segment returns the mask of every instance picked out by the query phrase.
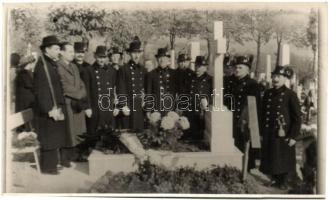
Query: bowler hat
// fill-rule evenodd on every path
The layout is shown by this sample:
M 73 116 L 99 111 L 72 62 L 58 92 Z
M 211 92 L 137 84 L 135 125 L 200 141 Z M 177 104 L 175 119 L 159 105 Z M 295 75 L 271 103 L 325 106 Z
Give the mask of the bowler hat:
M 235 60 L 235 65 L 243 64 L 244 65 L 249 66 L 247 67 L 251 68 L 254 56 L 253 58 L 253 55 L 244 55 L 242 56 L 236 56 L 234 62 Z
M 42 49 L 46 47 L 48 47 L 52 45 L 59 45 L 61 44 L 58 38 L 54 35 L 49 35 L 51 36 L 47 36 L 43 38 L 42 43 L 40 46 L 41 50 Z
M 205 66 L 209 65 L 205 57 L 206 56 L 197 56 L 195 60 L 195 66 Z
M 86 51 L 86 47 L 84 43 L 82 42 L 75 42 L 74 44 L 74 48 L 75 52 L 80 53 L 85 53 Z
M 185 54 L 179 54 L 178 59 L 178 63 L 186 61 L 190 61 L 192 59 Z
M 168 48 L 159 48 L 156 55 L 154 56 L 157 58 L 166 56 L 164 57 L 170 57 L 170 54 L 168 54 L 167 49 Z
M 114 54 L 118 54 L 122 55 L 123 54 L 119 49 L 118 47 L 112 47 L 112 48 L 108 50 L 108 56 L 110 56 Z
M 288 78 L 289 80 L 293 75 L 293 70 L 289 67 L 291 66 L 280 66 L 278 65 L 271 74 L 274 75 L 282 75 Z
M 141 44 L 140 40 L 138 36 L 135 36 L 134 39 L 130 44 L 128 49 L 125 50 L 128 52 L 142 52 L 143 50 L 141 48 Z
M 107 56 L 106 51 L 106 46 L 105 46 L 99 45 L 101 46 L 97 46 L 96 50 L 95 55 L 99 57 L 106 57 Z

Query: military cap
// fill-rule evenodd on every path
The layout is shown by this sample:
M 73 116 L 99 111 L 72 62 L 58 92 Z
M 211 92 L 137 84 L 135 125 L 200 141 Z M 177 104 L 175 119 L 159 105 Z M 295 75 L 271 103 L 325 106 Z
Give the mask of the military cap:
M 113 47 L 108 50 L 108 55 L 109 57 L 114 54 L 118 54 L 122 55 L 124 53 L 120 51 L 118 47 Z
M 141 42 L 138 36 L 135 36 L 133 40 L 130 44 L 128 49 L 126 49 L 126 51 L 131 53 L 132 52 L 142 52 L 143 50 L 141 48 Z
M 250 68 L 251 68 L 254 56 L 253 58 L 253 55 L 244 55 L 242 56 L 236 56 L 234 60 L 235 63 L 233 64 L 237 65 L 242 64 L 248 66 Z
M 229 54 L 227 54 L 229 53 L 225 54 L 224 60 L 223 64 L 224 62 L 224 67 L 230 67 L 235 65 L 235 58 Z
M 289 67 L 291 66 L 280 66 L 278 65 L 271 74 L 274 75 L 282 75 L 288 78 L 288 79 L 292 78 L 293 74 L 293 70 Z
M 47 36 L 42 39 L 42 44 L 40 46 L 41 49 L 45 49 L 43 48 L 48 47 L 52 45 L 60 45 L 61 43 L 57 37 L 53 35 L 49 35 L 51 36 Z
M 155 56 L 156 58 L 165 57 L 170 57 L 170 55 L 167 50 L 167 48 L 159 48 L 156 55 Z
M 101 46 L 97 46 L 96 50 L 95 55 L 99 57 L 106 57 L 107 55 L 106 51 L 107 53 L 106 46 L 99 45 Z
M 195 66 L 205 66 L 209 65 L 205 57 L 206 56 L 197 56 L 195 60 Z
M 74 44 L 74 48 L 75 52 L 80 53 L 82 53 L 86 52 L 86 47 L 84 43 L 82 42 L 75 42 Z
M 181 54 L 179 54 L 178 57 L 178 63 L 180 63 L 185 61 L 189 61 L 192 59 L 185 54 L 183 53 Z

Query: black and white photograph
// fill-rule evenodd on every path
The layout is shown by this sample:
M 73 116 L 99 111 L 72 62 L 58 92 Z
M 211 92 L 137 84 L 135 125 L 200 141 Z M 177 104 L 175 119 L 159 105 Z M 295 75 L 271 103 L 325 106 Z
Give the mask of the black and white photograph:
M 189 197 L 222 197 L 222 195 L 290 197 L 312 197 L 323 198 L 325 193 L 326 137 L 327 124 L 322 121 L 326 116 L 327 92 L 324 92 L 328 57 L 328 5 L 323 3 L 240 3 L 198 2 L 22 2 L 4 4 L 3 37 L 4 116 L 5 128 L 3 132 L 4 156 L 4 193 L 29 193 L 101 195 L 105 196 L 146 195 Z

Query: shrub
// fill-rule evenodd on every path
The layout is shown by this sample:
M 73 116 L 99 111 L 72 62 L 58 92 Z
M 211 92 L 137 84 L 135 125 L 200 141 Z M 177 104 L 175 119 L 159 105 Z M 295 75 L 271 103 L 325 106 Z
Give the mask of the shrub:
M 93 185 L 90 191 L 100 193 L 104 192 L 109 193 L 182 193 L 186 194 L 190 193 L 207 194 L 229 194 L 258 193 L 253 184 L 247 181 L 243 183 L 240 178 L 241 176 L 241 172 L 235 168 L 229 167 L 228 166 L 222 167 L 215 166 L 211 169 L 198 171 L 190 167 L 184 167 L 173 170 L 169 170 L 153 165 L 148 161 L 146 161 L 142 164 L 140 164 L 137 171 L 126 174 L 120 173 L 113 175 L 112 173 L 108 172 Z

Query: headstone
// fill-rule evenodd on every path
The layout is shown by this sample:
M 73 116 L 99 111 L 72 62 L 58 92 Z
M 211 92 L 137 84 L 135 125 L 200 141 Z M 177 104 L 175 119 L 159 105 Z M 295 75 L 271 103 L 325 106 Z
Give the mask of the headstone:
M 170 67 L 173 69 L 175 69 L 175 51 L 173 48 L 170 53 L 171 59 L 171 63 Z
M 260 73 L 259 75 L 258 82 L 261 82 L 262 80 L 266 80 L 266 74 L 264 73 Z
M 281 44 L 280 50 L 279 65 L 282 66 L 289 65 L 290 63 L 290 49 L 288 44 L 283 44 L 282 46 Z
M 267 84 L 268 82 L 271 87 L 271 71 L 272 73 L 271 64 L 271 55 L 267 55 L 266 66 L 266 78 Z
M 255 73 L 253 72 L 250 73 L 250 78 L 254 79 L 255 75 Z
M 282 46 L 281 44 L 280 50 L 279 65 L 281 66 L 285 66 L 290 64 L 290 49 L 288 44 L 283 44 Z M 291 83 L 290 80 L 287 80 L 285 85 L 287 85 L 285 86 L 289 88 L 291 87 Z
M 223 76 L 224 74 L 223 69 L 223 65 L 224 55 L 226 51 L 226 40 L 223 36 L 223 22 L 214 22 L 214 40 L 212 41 L 213 45 L 209 45 L 212 47 L 212 59 L 210 67 L 212 67 L 213 75 L 213 86 L 214 90 L 213 94 L 215 95 L 214 101 L 214 105 L 211 107 L 211 111 L 206 112 L 205 116 L 206 124 L 205 136 L 209 140 L 212 153 L 216 153 L 221 156 L 239 160 L 239 162 L 234 163 L 236 167 L 241 168 L 242 166 L 242 154 L 234 145 L 234 141 L 232 136 L 233 128 L 232 116 L 232 112 L 227 109 L 223 104 Z M 223 163 L 228 161 L 222 160 Z
M 300 100 L 301 98 L 301 96 L 303 88 L 302 85 L 298 85 L 300 86 L 297 86 L 297 95 Z
M 197 56 L 201 55 L 200 54 L 200 43 L 196 41 L 192 42 L 191 41 L 190 50 L 191 62 L 190 66 L 193 71 L 195 71 L 195 67 L 194 65 L 196 57 Z

